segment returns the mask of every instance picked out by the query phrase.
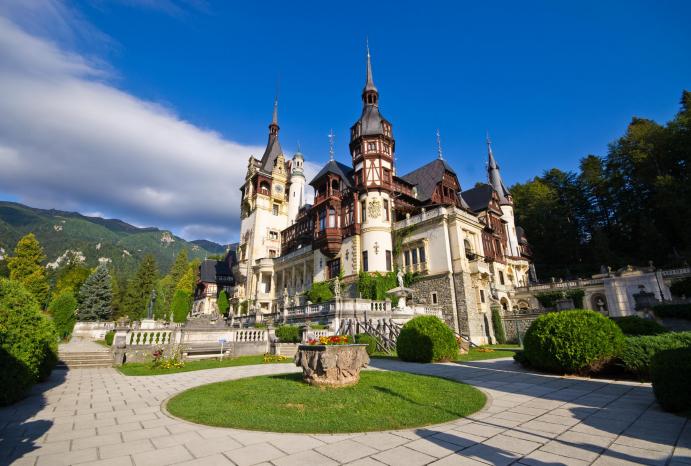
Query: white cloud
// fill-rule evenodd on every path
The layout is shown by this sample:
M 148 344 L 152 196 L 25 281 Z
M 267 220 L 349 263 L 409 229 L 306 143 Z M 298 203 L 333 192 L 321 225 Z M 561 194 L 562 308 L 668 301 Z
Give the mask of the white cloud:
M 107 82 L 108 72 L 81 56 L 64 51 L 50 42 L 29 34 L 7 19 L 0 17 L 0 168 L 0 191 L 11 193 L 30 205 L 88 212 L 99 211 L 135 223 L 170 228 L 192 239 L 187 233 L 227 242 L 235 237 L 239 223 L 239 187 L 244 179 L 244 168 L 250 154 L 262 155 L 263 147 L 242 145 L 225 139 L 216 132 L 198 127 L 180 118 L 172 110 L 123 92 Z M 307 165 L 308 171 L 314 171 L 313 165 Z

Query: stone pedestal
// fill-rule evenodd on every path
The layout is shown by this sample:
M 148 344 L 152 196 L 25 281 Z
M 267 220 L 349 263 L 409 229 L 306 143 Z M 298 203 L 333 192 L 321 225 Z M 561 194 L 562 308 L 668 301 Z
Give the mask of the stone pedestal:
M 157 327 L 156 322 L 154 319 L 142 319 L 140 323 L 140 327 L 138 327 L 142 330 L 148 330 L 153 329 Z
M 385 293 L 398 297 L 398 308 L 403 309 L 407 309 L 407 297 L 412 294 L 414 290 L 410 288 L 400 287 L 400 286 L 389 290 Z
M 366 367 L 369 363 L 369 357 L 366 351 L 366 344 L 354 344 L 352 345 L 300 345 L 294 359 L 296 366 L 303 368 L 303 379 L 311 385 L 333 387 L 341 387 L 353 385 L 359 382 L 361 368 Z

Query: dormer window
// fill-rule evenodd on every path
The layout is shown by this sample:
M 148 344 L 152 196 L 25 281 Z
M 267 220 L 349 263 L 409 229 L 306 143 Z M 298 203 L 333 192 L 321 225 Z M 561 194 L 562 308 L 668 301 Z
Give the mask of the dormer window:
M 376 143 L 374 142 L 371 142 L 367 143 L 367 148 L 368 152 L 372 152 L 376 151 Z

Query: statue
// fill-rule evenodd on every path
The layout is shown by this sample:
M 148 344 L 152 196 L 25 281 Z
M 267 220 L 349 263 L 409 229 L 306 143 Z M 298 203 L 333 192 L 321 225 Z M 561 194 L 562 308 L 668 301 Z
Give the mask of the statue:
M 400 288 L 404 288 L 404 275 L 401 269 L 399 269 L 397 274 L 397 278 L 398 284 Z
M 341 296 L 341 286 L 340 281 L 338 275 L 334 280 L 334 295 L 336 298 L 340 298 Z
M 156 291 L 154 288 L 151 293 L 150 299 L 147 311 L 147 319 L 151 320 L 152 318 L 153 320 L 153 309 L 157 298 Z

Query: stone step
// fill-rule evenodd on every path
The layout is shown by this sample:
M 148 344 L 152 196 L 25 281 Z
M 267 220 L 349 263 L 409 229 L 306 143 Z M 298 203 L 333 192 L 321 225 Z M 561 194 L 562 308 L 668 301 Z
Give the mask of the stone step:
M 89 361 L 71 362 L 59 361 L 56 365 L 56 369 L 77 368 L 90 368 L 111 367 L 113 363 L 111 359 L 107 361 Z

